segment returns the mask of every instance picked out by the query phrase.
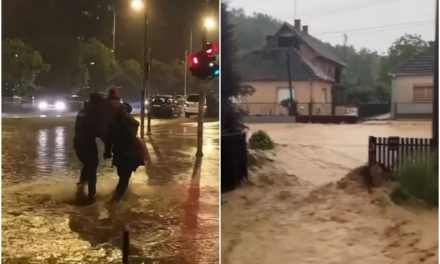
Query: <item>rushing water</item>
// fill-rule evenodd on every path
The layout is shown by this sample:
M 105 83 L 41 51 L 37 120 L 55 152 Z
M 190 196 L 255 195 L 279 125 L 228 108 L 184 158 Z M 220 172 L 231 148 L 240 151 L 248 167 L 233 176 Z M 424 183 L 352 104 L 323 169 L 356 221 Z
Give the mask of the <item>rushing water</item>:
M 196 148 L 196 123 L 179 120 L 155 120 L 152 126 L 152 136 L 146 139 L 152 165 L 145 167 L 140 167 L 132 177 L 127 194 L 121 204 L 111 207 L 107 205 L 118 179 L 109 161 L 101 161 L 98 176 L 98 189 L 97 200 L 94 204 L 86 206 L 80 204 L 75 196 L 75 184 L 78 178 L 80 166 L 72 148 L 72 142 L 74 122 L 72 118 L 40 119 L 2 119 L 2 259 L 4 263 L 121 263 L 122 231 L 127 230 L 130 234 L 130 263 L 218 263 L 218 122 L 205 123 L 204 158 L 197 161 L 194 155 Z

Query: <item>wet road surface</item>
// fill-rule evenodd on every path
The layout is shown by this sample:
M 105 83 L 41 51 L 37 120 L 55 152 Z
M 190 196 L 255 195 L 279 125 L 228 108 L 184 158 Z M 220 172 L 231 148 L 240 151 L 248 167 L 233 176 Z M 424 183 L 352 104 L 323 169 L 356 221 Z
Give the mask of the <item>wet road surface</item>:
M 91 205 L 85 206 L 78 203 L 75 195 L 80 166 L 72 148 L 74 121 L 72 117 L 40 119 L 33 118 L 2 119 L 2 262 L 8 263 L 121 263 L 121 248 L 122 232 L 127 229 L 130 233 L 130 263 L 218 263 L 218 122 L 205 122 L 204 141 L 204 158 L 195 159 L 196 145 L 196 119 L 153 120 L 151 137 L 146 138 L 151 161 L 148 167 L 139 167 L 131 179 L 129 189 L 121 204 L 111 207 L 107 205 L 117 181 L 116 172 L 109 161 L 100 161 L 97 201 Z

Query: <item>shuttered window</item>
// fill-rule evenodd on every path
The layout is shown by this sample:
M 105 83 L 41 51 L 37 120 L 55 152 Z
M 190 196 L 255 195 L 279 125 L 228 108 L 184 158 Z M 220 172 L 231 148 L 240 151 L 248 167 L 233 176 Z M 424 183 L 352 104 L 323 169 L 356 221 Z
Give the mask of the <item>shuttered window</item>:
M 416 102 L 421 102 L 432 101 L 433 97 L 433 89 L 432 85 L 415 85 L 413 88 L 413 101 Z

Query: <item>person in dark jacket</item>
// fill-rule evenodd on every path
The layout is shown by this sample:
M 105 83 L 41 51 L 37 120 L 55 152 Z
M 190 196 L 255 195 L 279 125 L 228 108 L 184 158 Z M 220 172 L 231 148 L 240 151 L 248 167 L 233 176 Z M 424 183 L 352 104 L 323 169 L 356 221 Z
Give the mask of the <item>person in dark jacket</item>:
M 100 132 L 99 133 L 105 144 L 104 158 L 107 159 L 112 157 L 111 152 L 111 146 L 112 138 L 111 127 L 113 127 L 116 117 L 123 107 L 122 103 L 122 99 L 119 91 L 120 87 L 113 87 L 109 89 L 107 97 L 105 103 L 103 114 L 100 123 L 99 128 Z
M 98 93 L 91 93 L 89 102 L 85 102 L 83 107 L 79 112 L 77 116 L 75 125 L 74 148 L 77 156 L 83 166 L 81 170 L 80 179 L 78 183 L 78 192 L 83 195 L 84 189 L 84 185 L 88 184 L 88 198 L 90 202 L 93 202 L 96 194 L 96 178 L 98 163 L 98 149 L 95 140 L 98 135 L 98 129 L 97 125 L 100 118 L 103 100 L 102 96 Z
M 117 202 L 121 200 L 128 186 L 131 175 L 140 165 L 144 165 L 143 160 L 140 159 L 140 151 L 137 136 L 136 138 L 139 122 L 130 115 L 131 107 L 127 104 L 123 104 L 123 106 L 117 114 L 115 118 L 115 121 L 111 129 L 111 141 L 113 156 L 113 164 L 117 169 L 117 173 L 119 177 L 119 181 L 113 195 L 111 202 Z

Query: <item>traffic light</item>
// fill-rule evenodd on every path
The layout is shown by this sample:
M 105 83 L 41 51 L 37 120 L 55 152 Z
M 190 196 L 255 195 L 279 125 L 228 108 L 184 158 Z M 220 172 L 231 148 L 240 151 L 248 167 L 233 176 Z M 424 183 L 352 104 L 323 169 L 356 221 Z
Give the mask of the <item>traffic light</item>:
M 207 42 L 204 46 L 203 50 L 196 53 L 191 54 L 188 58 L 190 67 L 189 68 L 193 75 L 195 77 L 199 79 L 211 79 L 215 78 L 219 76 L 219 67 L 216 62 L 216 54 L 218 54 L 218 46 L 214 44 Z

